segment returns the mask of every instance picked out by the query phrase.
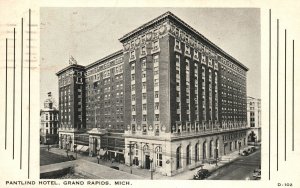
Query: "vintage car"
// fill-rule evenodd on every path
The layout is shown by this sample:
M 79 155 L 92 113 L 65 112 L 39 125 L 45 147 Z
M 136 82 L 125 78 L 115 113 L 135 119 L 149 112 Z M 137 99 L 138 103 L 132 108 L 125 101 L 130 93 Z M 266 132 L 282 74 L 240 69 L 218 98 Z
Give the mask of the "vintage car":
M 201 180 L 206 178 L 209 177 L 210 173 L 207 169 L 201 169 L 198 171 L 197 172 L 194 176 L 193 179 L 196 180 Z

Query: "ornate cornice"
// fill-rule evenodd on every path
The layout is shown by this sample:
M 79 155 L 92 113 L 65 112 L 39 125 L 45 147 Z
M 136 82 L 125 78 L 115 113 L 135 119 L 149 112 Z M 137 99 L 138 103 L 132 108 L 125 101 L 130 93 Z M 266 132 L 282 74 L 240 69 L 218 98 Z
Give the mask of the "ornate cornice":
M 113 53 L 101 59 L 97 60 L 97 61 L 86 66 L 85 69 L 88 69 L 101 63 L 108 60 L 117 57 L 115 56 L 123 55 L 123 50 L 119 50 L 119 51 Z
M 79 69 L 84 70 L 85 67 L 81 65 L 73 64 L 71 65 L 70 65 L 61 70 L 56 73 L 57 77 L 58 76 L 64 72 L 72 68 L 76 68 Z
M 146 23 L 134 30 L 128 33 L 119 39 L 120 42 L 125 43 L 150 28 L 166 20 L 167 19 L 176 23 L 176 25 L 181 25 L 184 30 L 185 34 L 187 32 L 201 39 L 201 41 L 205 42 L 215 50 L 217 54 L 219 53 L 223 55 L 230 60 L 234 62 L 239 66 L 246 71 L 250 70 L 236 59 L 227 53 L 204 36 L 196 30 L 183 21 L 172 13 L 168 11 L 169 12 L 167 12 L 152 20 Z M 167 28 L 168 31 L 173 29 L 175 28 Z M 181 33 L 180 38 L 184 37 Z

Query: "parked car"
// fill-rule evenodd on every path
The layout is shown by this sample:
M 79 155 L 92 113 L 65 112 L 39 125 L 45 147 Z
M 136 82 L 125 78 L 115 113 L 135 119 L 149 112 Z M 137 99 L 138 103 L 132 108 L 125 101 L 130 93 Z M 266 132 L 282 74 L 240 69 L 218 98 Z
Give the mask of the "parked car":
M 255 148 L 254 146 L 250 148 L 251 152 L 255 152 L 256 150 L 256 146 Z
M 119 170 L 119 167 L 115 166 L 110 166 L 110 168 L 117 170 Z
M 201 169 L 198 171 L 197 172 L 194 176 L 193 179 L 196 180 L 201 180 L 206 178 L 209 177 L 210 173 L 207 169 Z
M 72 155 L 70 155 L 68 156 L 69 160 L 76 160 L 76 158 Z
M 254 170 L 252 175 L 254 175 L 252 176 L 256 179 L 260 179 L 261 177 L 261 170 L 262 169 L 258 168 Z
M 250 153 L 246 150 L 242 151 L 241 155 L 244 156 L 248 156 L 249 154 Z

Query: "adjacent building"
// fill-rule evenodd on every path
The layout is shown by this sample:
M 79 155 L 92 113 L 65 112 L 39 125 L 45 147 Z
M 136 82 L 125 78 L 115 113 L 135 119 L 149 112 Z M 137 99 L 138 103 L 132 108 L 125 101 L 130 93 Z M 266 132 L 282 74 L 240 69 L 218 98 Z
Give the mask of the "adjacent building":
M 58 72 L 60 100 L 60 144 L 61 148 L 74 147 L 89 148 L 90 155 L 104 155 L 123 161 L 127 164 L 153 170 L 169 176 L 197 167 L 206 162 L 210 162 L 247 145 L 247 97 L 246 88 L 248 68 L 206 38 L 194 29 L 170 12 L 168 12 L 130 32 L 118 40 L 124 45 L 123 49 L 85 67 L 73 64 Z
M 40 143 L 45 144 L 57 144 L 58 142 L 58 115 L 59 111 L 54 107 L 54 100 L 52 97 L 52 96 L 51 92 L 48 93 L 48 97 L 44 102 L 44 108 L 40 110 L 40 122 L 41 120 L 40 127 Z
M 248 134 L 248 142 L 260 142 L 261 140 L 261 99 L 259 99 L 247 96 L 247 116 L 248 124 L 250 127 Z

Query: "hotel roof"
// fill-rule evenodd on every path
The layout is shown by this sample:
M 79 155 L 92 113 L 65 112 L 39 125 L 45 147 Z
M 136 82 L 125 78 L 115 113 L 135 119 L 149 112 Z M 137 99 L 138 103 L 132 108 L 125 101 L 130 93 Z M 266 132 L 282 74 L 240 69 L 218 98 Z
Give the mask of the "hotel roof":
M 213 47 L 217 51 L 222 54 L 229 59 L 233 61 L 243 68 L 244 70 L 248 71 L 249 69 L 244 65 L 236 59 L 227 53 L 222 49 L 216 45 L 208 39 L 203 35 L 193 28 L 179 18 L 169 11 L 165 13 L 150 21 L 146 23 L 134 30 L 126 34 L 118 40 L 121 42 L 124 42 L 133 36 L 143 31 L 154 24 L 159 22 L 167 18 L 175 21 L 181 25 L 185 28 L 199 37 L 204 41 Z

